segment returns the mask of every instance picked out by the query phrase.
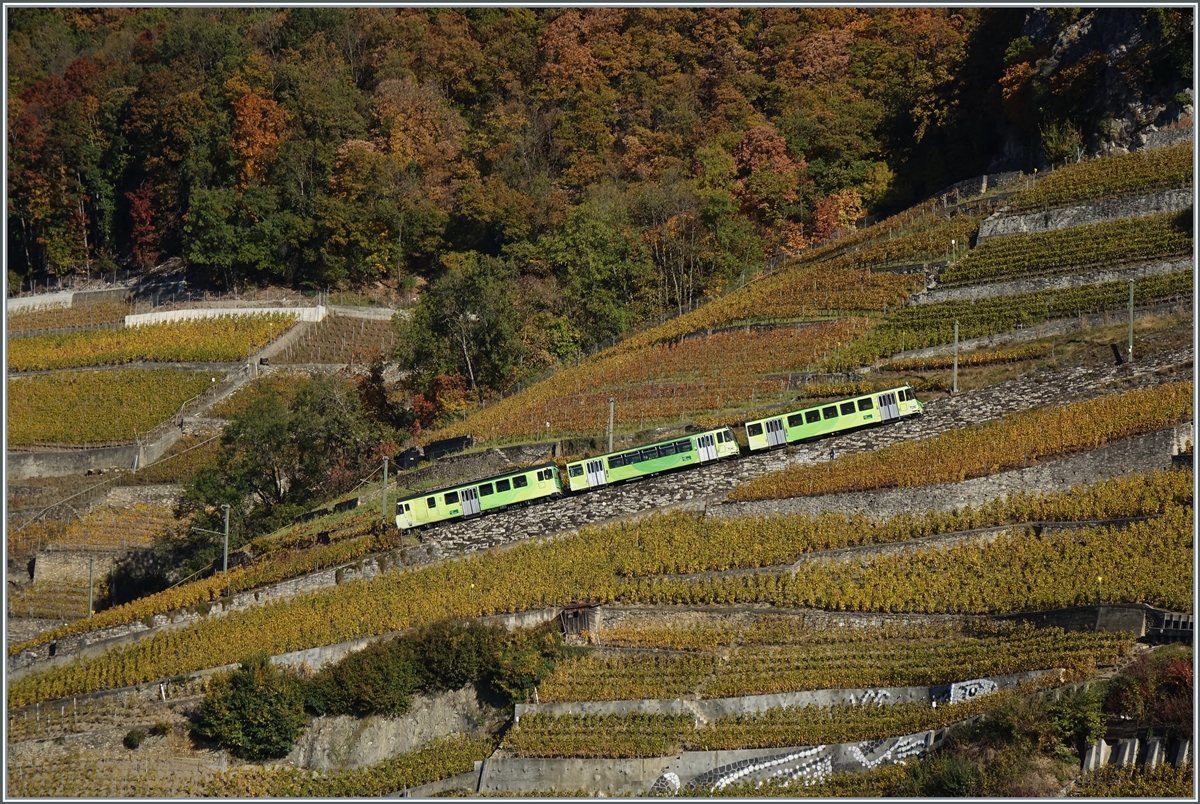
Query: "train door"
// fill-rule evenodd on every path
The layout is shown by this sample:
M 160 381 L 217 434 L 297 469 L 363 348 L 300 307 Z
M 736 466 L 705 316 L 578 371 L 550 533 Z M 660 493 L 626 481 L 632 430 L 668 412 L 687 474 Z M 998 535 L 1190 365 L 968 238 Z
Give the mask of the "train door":
M 606 485 L 606 478 L 602 459 L 588 460 L 585 465 L 587 475 L 588 487 L 591 488 Z
M 766 432 L 768 443 L 768 447 L 782 446 L 786 443 L 786 439 L 782 417 L 766 421 Z
M 480 503 L 477 489 L 474 487 L 469 487 L 462 490 L 461 497 L 461 502 L 464 516 L 469 516 L 480 513 Z
M 880 411 L 881 421 L 886 422 L 900 418 L 897 396 L 894 392 L 889 392 L 878 396 L 878 406 Z
M 699 459 L 701 463 L 716 460 L 717 456 L 715 444 L 715 436 L 710 434 L 699 437 L 697 440 L 697 447 L 699 454 Z

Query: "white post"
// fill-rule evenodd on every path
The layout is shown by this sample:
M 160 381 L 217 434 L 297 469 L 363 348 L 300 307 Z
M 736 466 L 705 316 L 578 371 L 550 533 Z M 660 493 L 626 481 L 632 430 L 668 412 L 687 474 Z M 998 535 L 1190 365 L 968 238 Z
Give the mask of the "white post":
M 613 434 L 614 412 L 614 398 L 609 398 L 610 410 L 608 432 L 608 452 L 612 452 L 613 448 Z
M 1135 280 L 1131 278 L 1129 281 L 1128 320 L 1128 361 L 1132 363 L 1133 331 L 1133 314 L 1134 286 Z
M 382 523 L 385 528 L 388 522 L 387 499 L 388 469 L 388 464 L 389 458 L 385 455 L 383 458 L 383 486 L 382 495 L 383 499 L 382 504 Z
M 953 365 L 952 394 L 958 394 L 958 389 L 957 379 L 958 377 L 958 363 L 959 341 L 959 324 L 956 320 L 954 323 L 954 350 Z
M 223 559 L 223 573 L 227 573 L 228 565 L 228 547 L 229 525 L 229 512 L 230 506 L 227 504 L 222 504 L 221 507 L 224 511 L 224 536 Z

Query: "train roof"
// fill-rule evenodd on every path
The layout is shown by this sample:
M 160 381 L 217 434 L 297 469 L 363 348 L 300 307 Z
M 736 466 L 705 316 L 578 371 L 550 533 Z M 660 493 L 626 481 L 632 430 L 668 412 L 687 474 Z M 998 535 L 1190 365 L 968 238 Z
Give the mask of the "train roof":
M 772 414 L 756 419 L 747 420 L 745 424 L 757 423 L 809 410 L 822 408 L 848 401 L 904 389 L 911 388 L 911 383 L 904 384 L 861 394 L 844 397 L 831 401 L 811 405 L 804 407 L 792 409 Z
M 674 442 L 682 439 L 695 437 L 730 429 L 728 425 L 722 425 L 722 426 L 692 433 L 686 433 L 683 435 L 645 443 L 636 446 L 597 455 L 569 462 L 568 465 L 576 464 L 607 457 L 613 455 L 619 455 L 650 447 Z
M 550 467 L 558 468 L 556 463 L 549 461 L 538 464 L 516 469 L 486 477 L 444 486 L 405 496 L 397 499 L 397 503 L 415 499 L 419 499 L 439 493 L 463 488 L 527 473 Z

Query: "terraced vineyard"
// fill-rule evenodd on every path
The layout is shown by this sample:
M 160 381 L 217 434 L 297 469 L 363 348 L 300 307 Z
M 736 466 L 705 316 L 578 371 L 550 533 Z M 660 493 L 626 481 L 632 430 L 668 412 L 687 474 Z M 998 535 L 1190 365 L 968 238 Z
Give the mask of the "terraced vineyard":
M 138 361 L 163 362 L 239 362 L 296 323 L 294 314 L 281 313 L 268 315 L 234 315 L 196 320 L 185 320 L 113 330 L 85 331 L 14 339 L 9 344 L 9 371 L 42 371 L 56 369 L 114 365 Z
M 741 640 L 736 647 L 665 652 L 653 639 L 639 639 L 639 650 L 606 650 L 561 663 L 539 688 L 539 697 L 546 702 L 686 698 L 722 698 L 821 689 L 927 686 L 972 678 L 1062 667 L 1073 677 L 1083 678 L 1098 665 L 1113 665 L 1133 643 L 1129 635 L 1064 633 L 1060 630 L 1012 626 L 996 628 L 994 633 L 972 634 L 943 623 L 940 632 L 915 636 L 864 627 L 842 637 L 800 629 L 783 637 L 784 644 Z M 625 634 L 604 634 L 606 646 L 629 638 Z
M 125 316 L 131 312 L 129 302 L 106 302 L 94 304 L 86 304 L 64 308 L 36 309 L 25 312 L 15 312 L 7 316 L 7 326 L 10 336 L 47 330 L 82 328 L 123 324 Z
M 997 704 L 1002 695 L 932 709 L 925 703 L 899 703 L 881 707 L 848 706 L 776 708 L 759 714 L 724 717 L 697 728 L 691 715 L 663 715 L 636 713 L 620 715 L 530 715 L 521 718 L 521 728 L 508 733 L 502 747 L 520 757 L 647 757 L 677 754 L 682 750 L 694 751 L 824 745 L 834 743 L 872 740 L 940 728 L 970 718 Z
M 1188 213 L 1171 213 L 1160 215 L 1120 220 L 1041 233 L 1022 233 L 988 239 L 938 276 L 939 286 L 951 287 L 1005 279 L 1078 273 L 1091 269 L 1105 269 L 1154 260 L 1189 256 L 1193 248 L 1192 214 Z
M 383 355 L 391 354 L 396 344 L 395 332 L 389 320 L 360 318 L 331 314 L 318 323 L 308 326 L 298 339 L 290 343 L 272 358 L 272 362 L 282 364 L 352 363 L 367 364 Z
M 116 370 L 58 373 L 8 378 L 8 440 L 12 446 L 30 446 L 49 443 L 79 445 L 117 441 L 132 442 L 138 433 L 146 434 L 178 412 L 184 403 L 199 396 L 212 385 L 212 372 L 184 371 L 161 369 L 120 369 Z
M 1193 180 L 1193 146 L 1189 141 L 1161 149 L 1143 150 L 1088 160 L 1039 175 L 1035 183 L 1010 198 L 1007 204 L 1012 211 L 1043 209 L 1098 201 L 1102 199 L 1147 194 L 1173 188 L 1191 187 Z
M 1123 315 L 1128 301 L 1129 290 L 1128 281 L 1115 281 L 1096 285 L 1019 294 L 972 301 L 950 301 L 907 306 L 874 327 L 865 336 L 823 361 L 824 369 L 830 371 L 852 370 L 904 349 L 914 349 L 953 342 L 954 321 L 959 322 L 959 337 L 963 340 L 991 335 L 1058 319 L 1077 317 L 1086 313 L 1113 312 Z M 1191 298 L 1193 278 L 1192 272 L 1177 272 L 1140 278 L 1135 282 L 1134 307 Z
M 763 398 L 776 398 L 787 389 L 786 373 L 804 369 L 866 329 L 868 321 L 859 317 L 799 326 L 785 326 L 762 331 L 717 333 L 669 345 L 657 344 L 636 352 L 617 352 L 604 359 L 561 370 L 549 381 L 542 382 L 519 394 L 495 402 L 463 422 L 440 430 L 440 435 L 474 434 L 477 439 L 515 438 L 536 431 L 540 422 L 550 422 L 550 433 L 555 436 L 593 432 L 607 425 L 608 398 L 614 398 L 624 421 L 636 420 L 641 425 L 718 413 Z

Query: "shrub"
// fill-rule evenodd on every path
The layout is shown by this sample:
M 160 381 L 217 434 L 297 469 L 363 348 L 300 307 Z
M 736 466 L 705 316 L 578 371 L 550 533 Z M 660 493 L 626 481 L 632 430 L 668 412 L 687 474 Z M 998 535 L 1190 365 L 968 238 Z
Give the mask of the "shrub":
M 123 739 L 123 743 L 128 749 L 133 750 L 137 749 L 145 738 L 146 734 L 143 730 L 136 728 L 129 731 Z
M 1103 708 L 1109 713 L 1129 716 L 1136 720 L 1138 727 L 1149 726 L 1157 733 L 1164 732 L 1169 736 L 1191 739 L 1193 732 L 1193 681 L 1192 650 L 1185 646 L 1172 645 L 1161 648 L 1142 656 L 1113 681 Z
M 302 680 L 293 673 L 271 665 L 266 654 L 257 654 L 242 661 L 238 669 L 216 680 L 202 703 L 200 718 L 193 731 L 200 737 L 218 742 L 233 755 L 248 760 L 261 760 L 286 756 L 307 722 Z
M 365 715 L 369 714 L 400 715 L 408 710 L 412 696 L 422 685 L 422 669 L 415 655 L 402 640 L 384 640 L 371 643 L 365 648 L 323 668 L 312 681 L 306 704 L 316 713 Z

